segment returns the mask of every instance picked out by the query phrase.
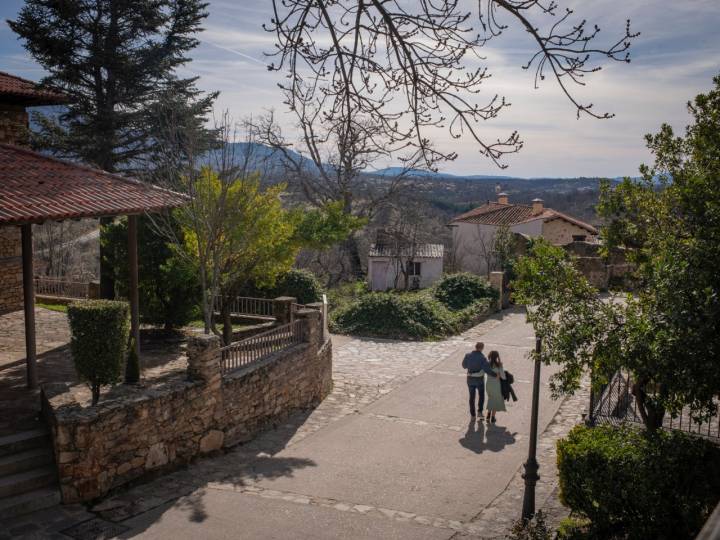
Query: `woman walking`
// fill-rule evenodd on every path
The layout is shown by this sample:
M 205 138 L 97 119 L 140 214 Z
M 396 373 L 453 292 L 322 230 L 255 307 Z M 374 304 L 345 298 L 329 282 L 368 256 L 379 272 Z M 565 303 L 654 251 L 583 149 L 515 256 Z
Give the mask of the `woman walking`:
M 486 387 L 488 400 L 487 405 L 487 414 L 486 421 L 496 423 L 496 412 L 502 412 L 506 411 L 505 402 L 503 398 L 501 387 L 501 378 L 503 381 L 506 377 L 498 351 L 494 350 L 489 352 L 488 359 L 490 363 L 490 367 L 497 375 L 497 377 L 487 377 Z

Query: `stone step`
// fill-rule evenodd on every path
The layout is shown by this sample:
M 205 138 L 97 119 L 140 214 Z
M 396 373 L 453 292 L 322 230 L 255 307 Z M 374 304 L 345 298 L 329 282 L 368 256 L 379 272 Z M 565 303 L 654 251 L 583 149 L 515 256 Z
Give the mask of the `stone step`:
M 5 476 L 0 478 L 0 498 L 15 496 L 52 485 L 57 482 L 57 475 L 54 465 L 50 466 L 43 466 L 19 473 Z
M 22 431 L 6 436 L 0 437 L 0 456 L 5 456 L 16 453 L 35 448 L 44 447 L 50 447 L 50 442 L 48 430 L 42 429 L 33 429 L 35 430 Z
M 54 462 L 54 457 L 52 452 L 49 447 L 45 446 L 23 451 L 0 457 L 0 477 L 18 473 L 42 466 L 50 464 Z
M 0 499 L 0 522 L 53 506 L 61 502 L 60 490 L 55 487 L 48 487 L 35 490 L 25 493 Z

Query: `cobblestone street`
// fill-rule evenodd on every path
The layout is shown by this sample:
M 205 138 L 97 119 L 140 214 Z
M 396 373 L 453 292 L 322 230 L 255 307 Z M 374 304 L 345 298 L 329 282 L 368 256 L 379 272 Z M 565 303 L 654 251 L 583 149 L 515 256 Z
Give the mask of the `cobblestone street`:
M 11 524 L 4 532 L 7 537 L 48 538 L 199 538 L 502 538 L 520 512 L 523 487 L 520 468 L 526 457 L 529 422 L 531 364 L 525 357 L 534 339 L 521 311 L 505 311 L 458 337 L 439 342 L 421 343 L 338 337 L 334 339 L 334 391 L 316 410 L 293 414 L 286 422 L 230 452 L 199 460 L 189 467 L 123 491 L 88 509 L 77 505 L 54 508 Z M 519 401 L 498 415 L 498 423 L 469 422 L 464 374 L 460 367 L 462 356 L 479 339 L 486 341 L 486 350 L 499 349 L 507 369 L 514 373 Z M 554 502 L 557 483 L 555 468 L 555 441 L 579 421 L 587 400 L 585 390 L 561 403 L 550 400 L 546 381 L 552 369 L 543 368 L 538 456 L 541 478 L 537 487 L 537 506 L 550 511 L 551 520 L 562 517 L 563 509 Z

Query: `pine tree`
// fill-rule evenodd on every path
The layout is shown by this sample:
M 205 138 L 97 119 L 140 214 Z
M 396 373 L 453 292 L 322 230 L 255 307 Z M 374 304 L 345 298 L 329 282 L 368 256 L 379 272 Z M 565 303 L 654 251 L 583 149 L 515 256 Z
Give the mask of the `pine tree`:
M 173 126 L 203 131 L 204 120 L 217 94 L 202 94 L 195 86 L 196 78 L 179 78 L 175 71 L 191 59 L 186 54 L 200 43 L 195 36 L 207 14 L 207 3 L 199 0 L 81 0 L 70 2 L 27 0 L 16 20 L 8 22 L 28 51 L 49 74 L 42 82 L 62 90 L 72 101 L 63 112 L 54 117 L 40 113 L 33 115 L 38 128 L 32 144 L 62 157 L 80 160 L 111 172 L 141 173 L 151 167 L 165 136 L 160 128 L 163 113 L 172 110 Z M 103 262 L 101 245 L 101 285 L 104 297 L 113 296 L 112 274 Z

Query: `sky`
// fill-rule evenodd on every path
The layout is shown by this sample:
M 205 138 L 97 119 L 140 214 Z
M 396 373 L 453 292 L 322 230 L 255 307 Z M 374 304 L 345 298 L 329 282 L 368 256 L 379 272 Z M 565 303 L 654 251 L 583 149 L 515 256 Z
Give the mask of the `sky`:
M 720 0 L 557 0 L 561 8 L 575 8 L 579 17 L 599 25 L 606 43 L 622 35 L 626 19 L 632 19 L 632 29 L 642 33 L 633 43 L 631 64 L 611 63 L 586 79 L 587 86 L 577 91 L 583 102 L 593 102 L 597 110 L 615 113 L 614 119 L 576 118 L 575 110 L 552 81 L 547 79 L 538 90 L 534 88 L 532 72 L 520 69 L 534 49 L 525 32 L 508 31 L 483 51 L 492 78 L 486 83 L 478 101 L 498 93 L 505 96 L 513 105 L 496 118 L 481 125 L 482 132 L 492 139 L 517 129 L 524 142 L 523 150 L 504 159 L 509 168 L 501 170 L 478 152 L 476 143 L 471 139 L 452 140 L 445 130 L 432 133 L 437 147 L 458 152 L 457 160 L 441 165 L 441 171 L 456 174 L 499 174 L 528 177 L 635 176 L 641 163 L 650 163 L 652 158 L 645 147 L 644 134 L 657 131 L 664 121 L 681 131 L 689 121 L 685 103 L 697 94 L 711 89 L 713 76 L 720 73 Z M 261 28 L 271 17 L 271 0 L 211 0 L 200 46 L 190 54 L 194 60 L 183 68 L 182 76 L 199 75 L 198 87 L 206 91 L 221 91 L 215 106 L 218 114 L 225 110 L 238 119 L 274 109 L 287 133 L 293 134 L 294 119 L 287 111 L 277 84 L 283 80 L 283 73 L 267 71 L 268 57 L 263 54 L 274 49 L 274 36 Z M 38 81 L 44 72 L 25 50 L 4 21 L 14 18 L 24 2 L 18 0 L 1 0 L 0 5 L 0 53 L 3 60 L 1 70 Z

